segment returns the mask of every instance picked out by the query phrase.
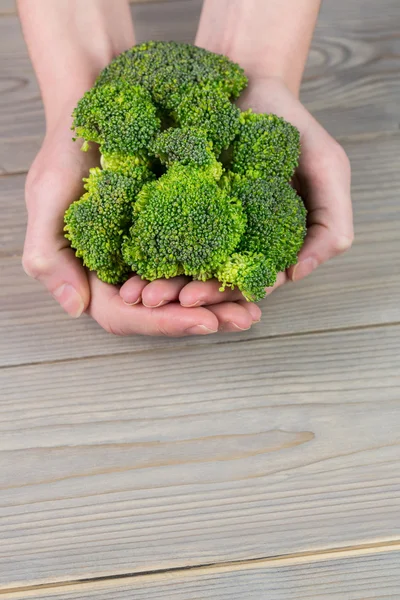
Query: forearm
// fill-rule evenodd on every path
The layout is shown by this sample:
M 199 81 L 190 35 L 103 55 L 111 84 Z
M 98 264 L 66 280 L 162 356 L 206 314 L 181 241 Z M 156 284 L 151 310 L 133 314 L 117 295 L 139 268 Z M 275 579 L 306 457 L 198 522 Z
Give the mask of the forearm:
M 18 0 L 18 7 L 24 35 L 42 94 L 48 126 L 58 119 L 63 112 L 71 110 L 83 92 L 90 88 L 99 72 L 113 57 L 134 44 L 133 26 L 130 15 L 128 0 L 30 0 Z
M 228 56 L 243 67 L 250 79 L 264 77 L 276 77 L 284 80 L 287 86 L 296 94 L 298 93 L 321 0 L 204 0 L 203 8 L 196 40 L 197 45 Z

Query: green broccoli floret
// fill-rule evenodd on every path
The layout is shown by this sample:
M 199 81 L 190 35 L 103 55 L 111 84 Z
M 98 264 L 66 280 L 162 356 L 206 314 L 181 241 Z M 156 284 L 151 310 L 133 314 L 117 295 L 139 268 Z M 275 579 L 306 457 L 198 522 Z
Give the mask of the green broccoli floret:
M 232 187 L 233 192 L 241 201 L 247 217 L 247 225 L 246 230 L 239 246 L 239 251 L 261 252 L 271 261 L 278 271 L 282 271 L 297 262 L 297 255 L 303 243 L 306 232 L 306 211 L 302 200 L 290 184 L 279 180 L 270 182 L 259 179 L 245 179 L 238 177 Z
M 150 280 L 163 277 L 169 278 L 184 273 L 197 279 L 204 280 L 211 278 L 219 265 L 225 262 L 238 244 L 245 228 L 245 219 L 240 202 L 230 197 L 218 186 L 213 170 L 195 168 L 175 164 L 158 180 L 145 185 L 138 195 L 134 210 L 134 223 L 130 230 L 130 235 L 123 244 L 123 257 L 132 269 L 144 278 Z
M 239 125 L 240 109 L 232 103 L 229 98 L 219 90 L 210 85 L 200 87 L 193 85 L 186 88 L 184 96 L 174 106 L 172 114 L 176 121 L 180 126 L 185 128 L 192 127 L 203 129 L 207 134 L 208 138 L 212 141 L 214 150 L 217 155 L 231 143 L 239 131 Z
M 248 111 L 241 114 L 240 121 L 240 133 L 233 146 L 233 153 L 231 167 L 232 171 L 250 177 L 270 180 L 278 177 L 289 181 L 293 175 L 300 156 L 300 138 L 299 131 L 292 125 L 283 119 L 272 114 L 258 114 Z
M 131 271 L 122 258 L 121 247 L 124 234 L 128 233 L 132 220 L 133 205 L 137 193 L 142 186 L 152 175 L 146 167 L 137 165 L 135 176 L 131 170 L 129 178 L 116 172 L 95 168 L 91 169 L 89 177 L 84 180 L 86 192 L 79 200 L 71 204 L 65 214 L 65 237 L 70 240 L 72 246 L 76 251 L 76 255 L 82 258 L 83 264 L 91 270 L 95 270 L 100 279 L 109 283 L 118 283 L 123 281 Z
M 216 54 L 192 45 L 174 42 L 151 41 L 131 48 L 114 59 L 109 66 L 104 69 L 97 80 L 97 85 L 112 81 L 125 81 L 131 85 L 139 84 L 147 89 L 151 94 L 154 101 L 163 108 L 170 106 L 169 100 L 172 94 L 183 93 L 186 85 L 193 84 L 201 87 L 207 83 L 222 91 L 228 98 L 235 99 L 246 86 L 247 82 L 243 69 L 223 55 Z
M 151 146 L 151 150 L 160 160 L 164 164 L 169 168 L 173 163 L 178 162 L 183 165 L 203 167 L 216 163 L 216 159 L 212 149 L 212 143 L 208 140 L 204 131 L 195 129 L 169 128 L 158 135 Z
M 112 153 L 102 152 L 102 148 L 100 148 L 101 153 L 100 157 L 101 167 L 107 170 L 117 172 L 127 176 L 133 177 L 135 179 L 139 178 L 143 182 L 142 174 L 147 173 L 147 169 L 151 168 L 151 160 L 141 158 L 137 156 L 117 153 Z M 146 169 L 140 168 L 141 167 L 146 167 Z
M 145 154 L 151 141 L 160 129 L 161 123 L 149 92 L 141 86 L 132 86 L 122 81 L 116 81 L 92 88 L 82 97 L 73 113 L 73 126 L 77 137 L 83 138 L 87 142 L 94 142 L 101 144 L 103 153 L 119 153 L 131 155 Z
M 267 258 L 261 253 L 243 252 L 232 254 L 225 264 L 216 269 L 215 276 L 222 284 L 220 291 L 224 291 L 226 287 L 238 287 L 247 301 L 258 301 L 265 297 L 265 288 L 271 286 L 275 283 L 277 272 L 273 262 Z

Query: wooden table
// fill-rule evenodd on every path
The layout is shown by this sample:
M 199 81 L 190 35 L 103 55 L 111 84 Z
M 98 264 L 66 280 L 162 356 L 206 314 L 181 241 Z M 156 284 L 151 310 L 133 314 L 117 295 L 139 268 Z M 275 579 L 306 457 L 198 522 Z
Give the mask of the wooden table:
M 20 265 L 25 223 L 23 191 L 26 172 L 45 131 L 42 106 L 12 0 L 0 0 L 0 273 L 0 598 L 80 600 L 170 599 L 289 600 L 354 600 L 400 598 L 400 6 L 398 0 L 326 0 L 320 15 L 302 91 L 303 103 L 344 146 L 352 161 L 356 240 L 353 249 L 297 285 L 288 285 L 263 302 L 264 320 L 250 332 L 195 339 L 119 339 L 105 333 L 87 317 L 72 322 L 35 282 L 25 276 Z M 132 5 L 139 41 L 150 38 L 192 41 L 201 4 L 199 0 L 177 0 Z

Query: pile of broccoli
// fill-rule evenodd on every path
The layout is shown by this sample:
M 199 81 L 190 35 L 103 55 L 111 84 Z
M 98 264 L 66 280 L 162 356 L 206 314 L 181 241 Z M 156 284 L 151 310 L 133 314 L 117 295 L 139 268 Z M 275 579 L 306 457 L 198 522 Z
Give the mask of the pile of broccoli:
M 100 280 L 115 284 L 122 283 L 134 272 L 149 281 L 184 274 L 203 281 L 215 277 L 221 282 L 221 289 L 237 286 L 247 300 L 257 301 L 265 296 L 265 288 L 274 284 L 277 273 L 295 264 L 306 233 L 306 211 L 303 203 L 289 182 L 299 161 L 300 147 L 299 132 L 291 124 L 274 115 L 241 111 L 233 102 L 248 83 L 243 70 L 227 58 L 191 45 L 171 42 L 148 42 L 124 52 L 102 71 L 95 84 L 80 100 L 73 114 L 73 128 L 77 137 L 84 139 L 83 150 L 93 141 L 100 146 L 102 168 L 93 168 L 85 182 L 86 193 L 68 208 L 65 215 L 65 235 L 86 267 L 96 271 Z

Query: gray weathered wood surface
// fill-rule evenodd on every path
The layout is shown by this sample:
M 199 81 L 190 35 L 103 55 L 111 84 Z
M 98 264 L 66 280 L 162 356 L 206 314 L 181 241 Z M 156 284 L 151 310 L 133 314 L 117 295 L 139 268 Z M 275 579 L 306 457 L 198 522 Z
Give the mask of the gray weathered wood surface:
M 397 600 L 400 587 L 400 550 L 394 551 L 389 546 L 373 553 L 362 550 L 355 556 L 348 552 L 341 552 L 339 557 L 334 554 L 310 557 L 303 556 L 274 561 L 265 561 L 212 568 L 205 568 L 166 574 L 154 574 L 113 580 L 75 584 L 65 587 L 44 588 L 12 594 L 12 600 L 22 600 L 39 597 L 43 600 L 125 600 L 129 598 L 152 600 L 176 599 L 189 600 L 267 600 L 369 600 Z
M 301 284 L 287 286 L 263 302 L 264 320 L 250 332 L 210 338 L 177 340 L 109 337 L 87 318 L 72 323 L 36 283 L 25 277 L 20 266 L 25 224 L 23 192 L 25 174 L 43 136 L 44 122 L 39 94 L 11 0 L 0 0 L 0 359 L 0 597 L 73 600 L 139 598 L 239 598 L 279 600 L 399 598 L 400 580 L 400 401 L 400 133 L 400 6 L 397 0 L 356 0 L 324 3 L 313 43 L 301 97 L 319 120 L 342 142 L 352 161 L 356 241 L 350 253 L 331 262 Z M 133 4 L 138 41 L 149 38 L 192 41 L 201 5 L 200 0 L 168 0 Z

